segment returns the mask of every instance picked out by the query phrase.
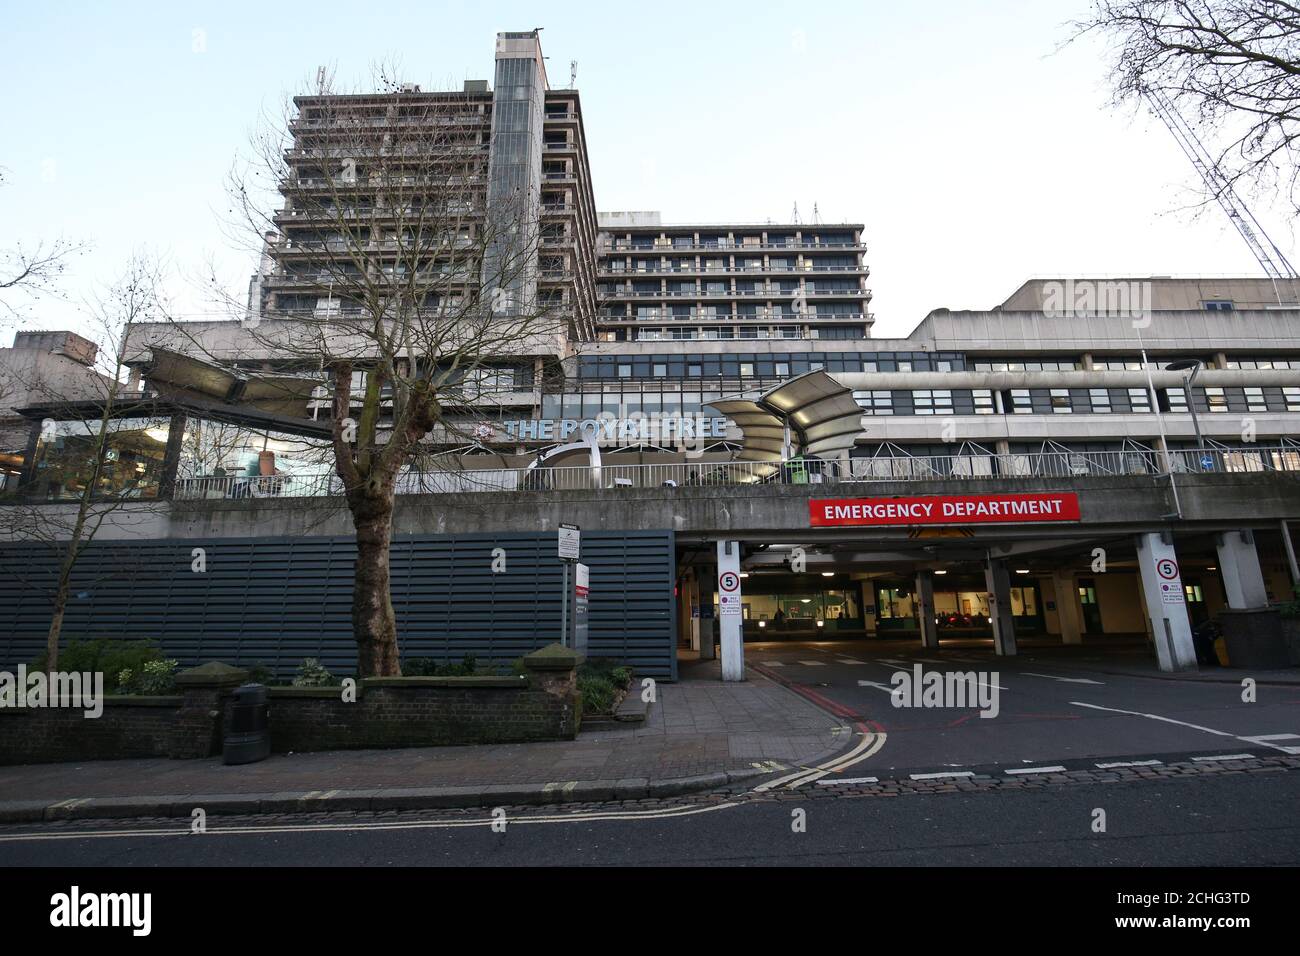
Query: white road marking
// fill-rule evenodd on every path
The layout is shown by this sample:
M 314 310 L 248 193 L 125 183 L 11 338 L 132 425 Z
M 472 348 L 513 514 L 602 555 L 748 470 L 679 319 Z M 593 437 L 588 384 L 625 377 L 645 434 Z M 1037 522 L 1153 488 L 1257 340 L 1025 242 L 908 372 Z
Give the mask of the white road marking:
M 1219 736 L 1228 737 L 1266 747 L 1290 754 L 1300 753 L 1300 747 L 1279 745 L 1272 740 L 1297 738 L 1299 735 L 1283 734 L 1256 736 L 1239 735 L 1158 715 L 1122 710 L 1098 705 L 1071 701 L 1072 705 L 1093 709 L 1142 717 L 1186 727 Z
M 967 771 L 959 771 L 955 772 L 943 772 L 920 774 L 910 774 L 912 780 L 926 780 L 946 778 L 960 778 L 973 777 L 975 772 Z
M 892 694 L 892 693 L 895 688 L 881 683 L 863 680 L 859 680 L 857 683 L 859 687 L 872 687 Z
M 1100 769 L 1108 769 L 1129 767 L 1162 765 L 1162 761 L 1158 760 L 1146 760 L 1144 761 L 1126 761 L 1106 763 L 1098 763 L 1094 765 Z
M 1030 672 L 1020 672 L 1026 676 L 1035 676 L 1062 682 L 1095 685 L 1104 685 L 1104 682 L 1089 679 L 1060 677 L 1060 676 Z
M 1277 740 L 1300 739 L 1300 735 L 1290 734 L 1271 734 L 1273 735 L 1249 736 L 1239 736 L 1238 739 L 1277 749 L 1289 754 L 1300 754 L 1300 747 L 1292 745 L 1288 746 L 1272 743 Z
M 1193 757 L 1192 761 L 1217 761 L 1228 760 L 1251 759 L 1255 756 L 1252 754 L 1227 754 L 1225 755 L 1203 756 Z
M 1055 766 L 1028 768 L 1017 768 L 1007 769 L 1004 773 L 1011 774 L 1051 773 L 1066 771 L 1065 767 L 1057 765 Z
M 910 667 L 910 662 L 906 661 L 891 659 L 876 659 L 877 663 L 887 664 L 902 667 Z
M 864 665 L 867 663 L 860 660 L 844 658 L 838 659 L 838 663 L 853 665 Z
M 1220 736 L 1235 737 L 1233 734 L 1159 715 L 1130 711 L 1081 702 L 1070 701 L 1071 705 L 1132 716 L 1137 716 L 1186 727 Z
M 760 661 L 758 663 L 764 666 L 773 667 L 784 667 L 785 663 L 781 661 Z
M 853 778 L 830 780 L 825 779 L 817 781 L 818 786 L 852 785 L 874 783 L 878 782 L 878 777 L 860 777 L 858 778 Z

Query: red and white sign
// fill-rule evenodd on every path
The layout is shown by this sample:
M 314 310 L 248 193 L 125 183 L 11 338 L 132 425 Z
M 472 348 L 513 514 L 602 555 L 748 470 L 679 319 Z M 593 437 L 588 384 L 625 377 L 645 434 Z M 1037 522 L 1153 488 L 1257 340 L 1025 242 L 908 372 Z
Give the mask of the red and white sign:
M 1081 520 L 1077 493 L 1030 492 L 1026 493 L 881 497 L 838 499 L 814 499 L 809 502 L 811 526 L 818 527 L 894 525 L 962 525 L 980 523 L 1063 522 Z

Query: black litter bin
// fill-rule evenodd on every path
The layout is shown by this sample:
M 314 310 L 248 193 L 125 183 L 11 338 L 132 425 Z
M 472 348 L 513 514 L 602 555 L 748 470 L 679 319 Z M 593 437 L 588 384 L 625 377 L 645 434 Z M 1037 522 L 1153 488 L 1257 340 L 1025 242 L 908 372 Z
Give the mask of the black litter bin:
M 270 755 L 270 743 L 267 688 L 262 684 L 245 684 L 236 689 L 227 712 L 227 720 L 224 735 L 223 760 L 224 764 L 241 764 L 260 761 Z

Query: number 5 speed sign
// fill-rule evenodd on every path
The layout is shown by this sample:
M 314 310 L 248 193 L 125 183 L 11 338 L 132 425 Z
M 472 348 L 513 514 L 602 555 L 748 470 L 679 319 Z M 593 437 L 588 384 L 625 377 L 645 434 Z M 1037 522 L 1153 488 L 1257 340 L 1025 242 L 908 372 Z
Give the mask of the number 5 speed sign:
M 719 576 L 719 604 L 721 617 L 741 616 L 740 583 L 739 575 L 735 571 L 728 570 L 722 572 Z

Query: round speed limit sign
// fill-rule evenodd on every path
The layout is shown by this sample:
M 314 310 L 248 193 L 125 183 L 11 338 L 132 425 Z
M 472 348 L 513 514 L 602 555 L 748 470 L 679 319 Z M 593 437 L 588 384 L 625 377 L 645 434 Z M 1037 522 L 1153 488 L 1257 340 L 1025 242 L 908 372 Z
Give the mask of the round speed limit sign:
M 1177 579 L 1179 572 L 1179 566 L 1175 560 L 1168 558 L 1162 558 L 1156 564 L 1156 570 L 1160 577 L 1171 581 Z
M 735 572 L 729 571 L 725 571 L 719 577 L 719 586 L 722 591 L 730 592 L 738 590 L 739 585 L 739 577 Z

